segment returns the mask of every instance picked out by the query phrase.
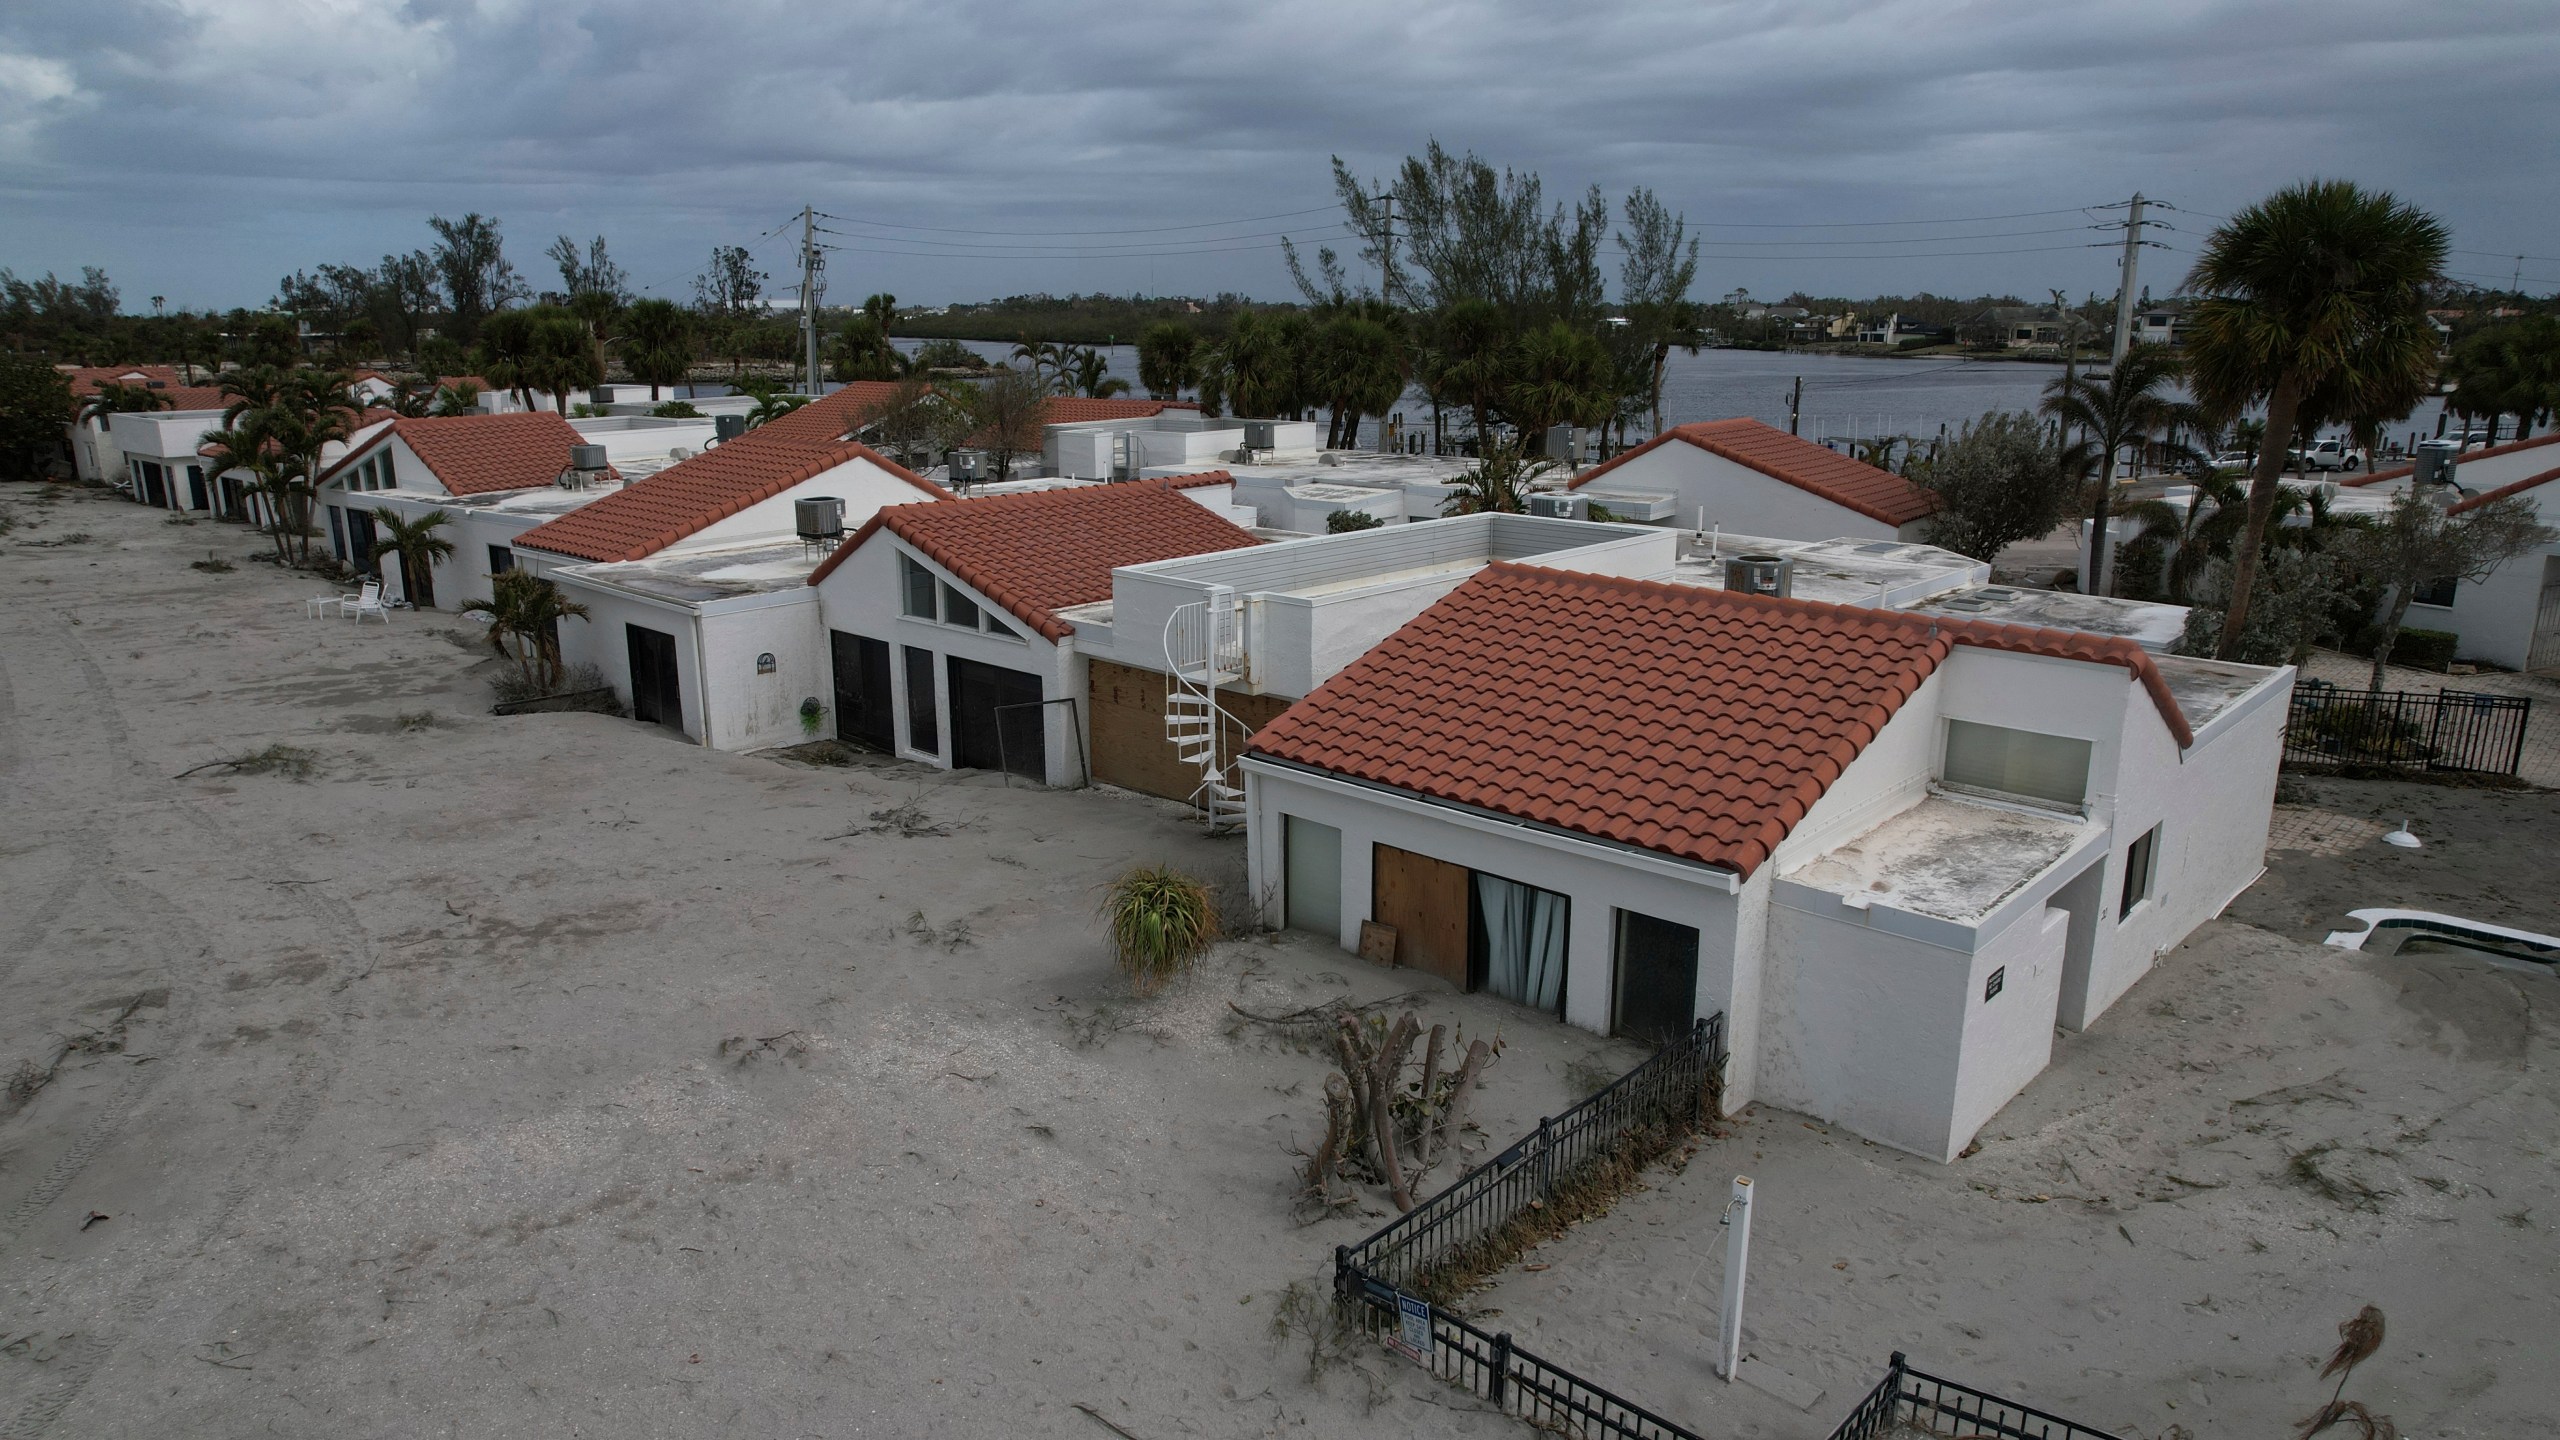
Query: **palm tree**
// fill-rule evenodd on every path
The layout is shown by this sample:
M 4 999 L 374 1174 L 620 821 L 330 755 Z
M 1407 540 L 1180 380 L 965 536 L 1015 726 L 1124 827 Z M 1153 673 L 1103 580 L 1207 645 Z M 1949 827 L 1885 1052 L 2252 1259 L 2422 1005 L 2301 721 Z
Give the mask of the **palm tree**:
M 1466 299 L 1449 305 L 1433 317 L 1423 377 L 1425 385 L 1435 394 L 1470 411 L 1478 446 L 1491 445 L 1495 413 L 1500 407 L 1507 376 L 1510 330 L 1501 310 L 1488 300 Z
M 467 381 L 458 381 L 438 388 L 428 412 L 433 417 L 448 417 L 476 413 L 479 386 Z
M 747 428 L 752 429 L 788 414 L 809 403 L 812 397 L 783 391 L 777 388 L 751 388 L 741 386 L 742 390 L 756 396 L 757 402 L 746 415 Z
M 1616 369 L 1602 344 L 1588 332 L 1558 320 L 1524 335 L 1512 346 L 1502 399 L 1525 441 L 1555 425 L 1597 426 L 1606 423 L 1616 408 Z
M 1443 516 L 1483 513 L 1525 513 L 1530 483 L 1553 466 L 1551 461 L 1528 462 L 1517 443 L 1496 442 L 1487 445 L 1478 464 L 1451 482 L 1455 489 L 1443 506 Z
M 2166 346 L 2136 342 L 2105 380 L 2076 375 L 2047 385 L 2041 410 L 2086 436 L 2096 454 L 2097 481 L 2091 504 L 2092 526 L 2087 594 L 2108 594 L 2104 572 L 2109 517 L 2112 511 L 2117 456 L 2126 446 L 2140 446 L 2179 423 L 2179 404 L 2166 390 L 2178 377 L 2181 363 Z
M 199 452 L 208 460 L 208 473 L 214 477 L 218 489 L 222 477 L 235 470 L 248 476 L 243 487 L 246 494 L 262 494 L 265 476 L 271 460 L 271 450 L 262 429 L 254 421 L 208 431 L 200 437 Z M 281 527 L 276 527 L 280 559 L 284 558 Z
M 243 414 L 274 407 L 282 397 L 286 382 L 286 373 L 272 366 L 245 366 L 220 376 L 218 388 L 227 399 L 222 422 L 227 426 L 236 424 Z
M 557 630 L 560 619 L 588 617 L 585 606 L 565 599 L 553 582 L 528 570 L 509 570 L 492 577 L 492 599 L 466 602 L 458 613 L 485 615 L 488 622 L 486 640 L 493 652 L 515 663 L 530 694 L 550 694 L 559 682 L 561 666 Z
M 1012 355 L 1015 360 L 1029 362 L 1032 372 L 1042 383 L 1045 389 L 1062 394 L 1069 388 L 1067 376 L 1071 362 L 1071 348 L 1060 342 L 1035 342 L 1025 339 L 1015 345 Z
M 449 513 L 440 507 L 412 521 L 388 507 L 375 507 L 374 512 L 379 536 L 374 551 L 377 570 L 382 555 L 389 553 L 398 556 L 404 594 L 415 609 L 434 608 L 432 572 L 435 563 L 452 558 L 455 546 L 436 532 L 451 520 Z
M 1274 317 L 1250 310 L 1237 314 L 1226 336 L 1204 357 L 1199 385 L 1201 397 L 1213 414 L 1222 408 L 1241 416 L 1294 418 L 1299 405 L 1299 337 L 1304 327 L 1295 315 Z
M 1062 391 L 1092 398 L 1108 398 L 1127 393 L 1131 387 L 1125 379 L 1107 375 L 1108 359 L 1100 350 L 1088 346 L 1065 351 L 1065 367 L 1058 380 Z
M 2161 593 L 2174 603 L 2188 603 L 2192 586 L 2214 559 L 2227 558 L 2233 538 L 2239 533 L 2246 514 L 2245 488 L 2232 476 L 2215 473 L 2198 478 L 2185 508 L 2157 498 L 2126 505 L 2118 512 L 2128 523 L 2139 523 L 2138 537 L 2123 547 L 2128 557 L 2140 548 L 2170 552 L 2160 579 Z
M 519 366 L 522 381 L 552 396 L 557 412 L 565 419 L 569 413 L 568 395 L 582 388 L 590 392 L 602 381 L 603 369 L 595 339 L 585 322 L 564 312 L 541 316 L 533 324 L 529 339 L 529 352 Z
M 1198 383 L 1200 344 L 1199 332 L 1180 321 L 1165 320 L 1149 325 L 1138 340 L 1140 380 L 1153 398 L 1174 399 Z
M 660 386 L 682 383 L 694 359 L 693 329 L 684 310 L 666 299 L 644 299 L 633 302 L 623 315 L 622 357 L 625 368 L 635 379 L 650 384 L 652 402 L 659 400 Z
M 77 416 L 80 422 L 97 422 L 102 428 L 108 416 L 118 413 L 139 413 L 173 408 L 174 402 L 165 391 L 151 389 L 148 385 L 106 381 L 100 383 L 92 394 L 84 399 Z
M 2190 383 L 2201 403 L 2235 413 L 2263 401 L 2267 427 L 2252 476 L 2245 533 L 2233 557 L 2231 596 L 2216 655 L 2230 659 L 2240 648 L 2259 554 L 2281 486 L 2282 467 L 2297 430 L 2339 419 L 2404 414 L 2423 392 L 2432 374 L 2436 345 L 2424 315 L 2425 296 L 2440 277 L 2449 244 L 2448 231 L 2434 217 L 2383 192 L 2368 192 L 2349 182 L 2312 180 L 2286 189 L 2238 213 L 2211 234 L 2185 286 L 2199 297 L 2186 346 Z
M 421 375 L 404 375 L 394 381 L 391 393 L 380 401 L 381 405 L 402 418 L 419 418 L 432 414 L 439 387 L 436 377 Z

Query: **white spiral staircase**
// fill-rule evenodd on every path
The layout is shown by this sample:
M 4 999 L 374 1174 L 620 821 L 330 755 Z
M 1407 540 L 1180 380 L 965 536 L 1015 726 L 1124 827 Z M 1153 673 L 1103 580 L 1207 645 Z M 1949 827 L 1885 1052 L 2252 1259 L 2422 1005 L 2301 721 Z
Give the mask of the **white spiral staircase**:
M 1246 731 L 1241 722 L 1218 706 L 1217 690 L 1245 678 L 1246 667 L 1240 599 L 1230 587 L 1212 586 L 1206 599 L 1175 608 L 1165 628 L 1167 687 L 1164 711 L 1166 734 L 1183 766 L 1197 769 L 1201 778 L 1189 797 L 1214 835 L 1243 825 L 1246 813 L 1239 759 Z

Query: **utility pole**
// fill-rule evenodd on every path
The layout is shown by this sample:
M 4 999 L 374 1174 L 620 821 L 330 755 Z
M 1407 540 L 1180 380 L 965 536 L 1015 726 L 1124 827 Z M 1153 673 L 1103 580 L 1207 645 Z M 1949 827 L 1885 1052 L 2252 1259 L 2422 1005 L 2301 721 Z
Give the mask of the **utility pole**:
M 821 395 L 818 317 L 820 286 L 819 276 L 824 264 L 821 251 L 815 239 L 814 207 L 804 206 L 802 258 L 803 270 L 800 287 L 801 309 L 800 325 L 803 332 L 806 367 L 806 393 L 814 398 Z
M 1802 376 L 1795 377 L 1789 400 L 1790 420 L 1790 435 L 1799 435 L 1802 386 Z
M 2112 362 L 2118 366 L 2122 363 L 2130 343 L 2136 290 L 2137 262 L 2146 205 L 2145 198 L 2137 191 L 2131 198 L 2126 222 L 2116 326 L 2112 350 Z
M 1383 206 L 1381 290 L 1381 297 L 1392 307 L 1393 301 L 1391 289 L 1392 283 L 1394 242 L 1393 192 L 1383 188 L 1375 198 Z

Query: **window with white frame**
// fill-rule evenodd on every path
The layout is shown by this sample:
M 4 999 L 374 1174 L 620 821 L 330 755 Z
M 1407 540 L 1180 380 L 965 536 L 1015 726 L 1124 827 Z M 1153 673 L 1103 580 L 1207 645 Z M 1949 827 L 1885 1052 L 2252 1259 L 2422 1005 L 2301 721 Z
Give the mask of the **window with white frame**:
M 982 606 L 958 586 L 945 582 L 919 561 L 903 553 L 899 556 L 901 571 L 902 613 L 908 617 L 978 631 L 996 638 L 1023 642 L 1026 638 L 997 618 L 995 612 Z
M 2077 809 L 2085 802 L 2092 747 L 2090 741 L 1961 720 L 1949 720 L 1940 780 L 1947 786 L 2042 805 Z

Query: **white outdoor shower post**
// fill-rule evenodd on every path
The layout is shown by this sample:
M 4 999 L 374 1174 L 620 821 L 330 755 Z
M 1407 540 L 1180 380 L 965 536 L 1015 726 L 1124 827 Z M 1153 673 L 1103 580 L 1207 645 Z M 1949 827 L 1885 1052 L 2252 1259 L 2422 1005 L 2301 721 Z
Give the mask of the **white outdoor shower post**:
M 1729 1383 L 1736 1377 L 1742 1341 L 1742 1313 L 1751 1221 L 1752 1180 L 1737 1175 L 1722 1223 L 1728 1231 L 1723 1300 L 1720 1313 L 1719 1375 Z

